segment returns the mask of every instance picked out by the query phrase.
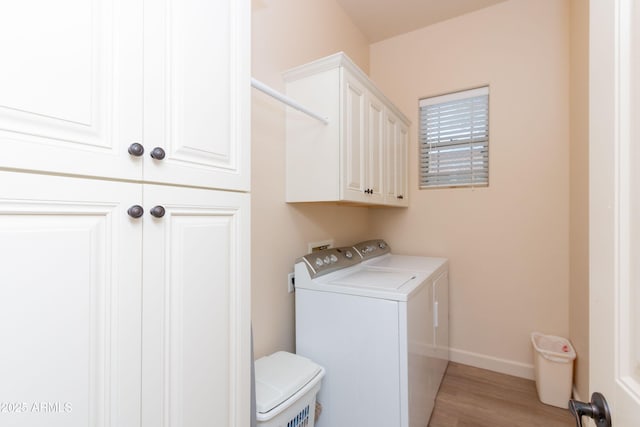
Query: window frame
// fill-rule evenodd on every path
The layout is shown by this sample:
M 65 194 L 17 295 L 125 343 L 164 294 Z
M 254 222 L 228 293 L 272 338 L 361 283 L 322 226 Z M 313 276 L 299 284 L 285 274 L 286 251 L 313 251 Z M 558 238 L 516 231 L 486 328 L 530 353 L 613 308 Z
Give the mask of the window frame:
M 482 86 L 419 99 L 418 124 L 418 186 L 420 190 L 444 188 L 465 188 L 488 187 L 490 171 L 489 158 L 490 128 L 490 85 Z M 436 142 L 431 145 L 427 128 L 429 124 L 429 108 L 433 106 L 441 107 L 447 105 L 457 108 L 466 108 L 463 104 L 470 105 L 470 112 L 460 120 L 463 124 L 460 129 L 454 129 L 455 136 L 461 139 L 456 143 L 453 138 L 438 148 L 437 144 L 440 140 L 441 128 L 438 128 L 435 136 Z M 428 177 L 429 169 L 435 165 L 440 167 L 443 160 L 457 169 L 451 169 L 443 173 L 437 172 Z M 461 163 L 468 159 L 471 164 L 467 169 L 461 168 Z M 468 149 L 468 154 L 461 154 L 464 149 Z M 436 160 L 429 163 L 429 159 L 435 156 Z M 461 179 L 468 174 L 467 180 Z M 439 121 L 440 116 L 436 110 L 437 117 Z M 460 151 L 459 155 L 455 155 L 455 151 Z M 459 150 L 454 147 L 458 145 Z

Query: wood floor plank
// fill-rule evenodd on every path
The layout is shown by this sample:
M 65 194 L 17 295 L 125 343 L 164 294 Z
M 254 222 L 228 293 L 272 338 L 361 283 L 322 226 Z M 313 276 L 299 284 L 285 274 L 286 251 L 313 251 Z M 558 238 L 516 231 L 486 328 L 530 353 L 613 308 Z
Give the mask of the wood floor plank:
M 574 427 L 575 422 L 567 410 L 543 404 L 539 401 L 533 381 L 481 369 L 451 362 L 448 368 L 438 394 L 429 427 Z

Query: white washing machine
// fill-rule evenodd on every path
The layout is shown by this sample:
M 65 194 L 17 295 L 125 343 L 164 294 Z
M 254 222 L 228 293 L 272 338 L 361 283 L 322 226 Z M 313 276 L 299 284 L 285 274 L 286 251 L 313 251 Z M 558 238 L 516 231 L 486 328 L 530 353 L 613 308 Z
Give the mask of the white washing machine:
M 448 297 L 448 262 L 442 258 L 406 257 L 391 254 L 388 245 L 381 239 L 350 247 L 329 249 L 304 256 L 296 264 L 296 351 L 325 367 L 326 375 L 318 399 L 323 408 L 317 427 L 422 427 L 427 426 L 439 385 L 448 360 Z

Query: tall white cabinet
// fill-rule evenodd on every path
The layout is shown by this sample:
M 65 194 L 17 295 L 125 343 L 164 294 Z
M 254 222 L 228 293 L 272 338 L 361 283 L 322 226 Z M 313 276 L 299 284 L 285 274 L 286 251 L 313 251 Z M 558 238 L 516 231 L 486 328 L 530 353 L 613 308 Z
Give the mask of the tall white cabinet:
M 250 6 L 248 0 L 208 1 L 200 0 L 64 0 L 58 1 L 31 0 L 0 5 L 0 34 L 4 62 L 0 70 L 0 237 L 0 376 L 0 425 L 70 427 L 247 426 L 250 413 L 249 110 Z

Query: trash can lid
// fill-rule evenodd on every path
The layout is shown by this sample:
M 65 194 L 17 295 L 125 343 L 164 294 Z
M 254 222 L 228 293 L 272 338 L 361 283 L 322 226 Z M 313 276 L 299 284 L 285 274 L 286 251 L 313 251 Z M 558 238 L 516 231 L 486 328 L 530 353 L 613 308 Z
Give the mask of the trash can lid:
M 534 349 L 546 359 L 556 361 L 573 361 L 576 357 L 575 351 L 569 340 L 561 337 L 533 332 L 531 335 L 531 339 Z
M 256 403 L 258 413 L 267 413 L 288 399 L 320 373 L 321 367 L 307 358 L 287 352 L 281 351 L 255 361 Z

